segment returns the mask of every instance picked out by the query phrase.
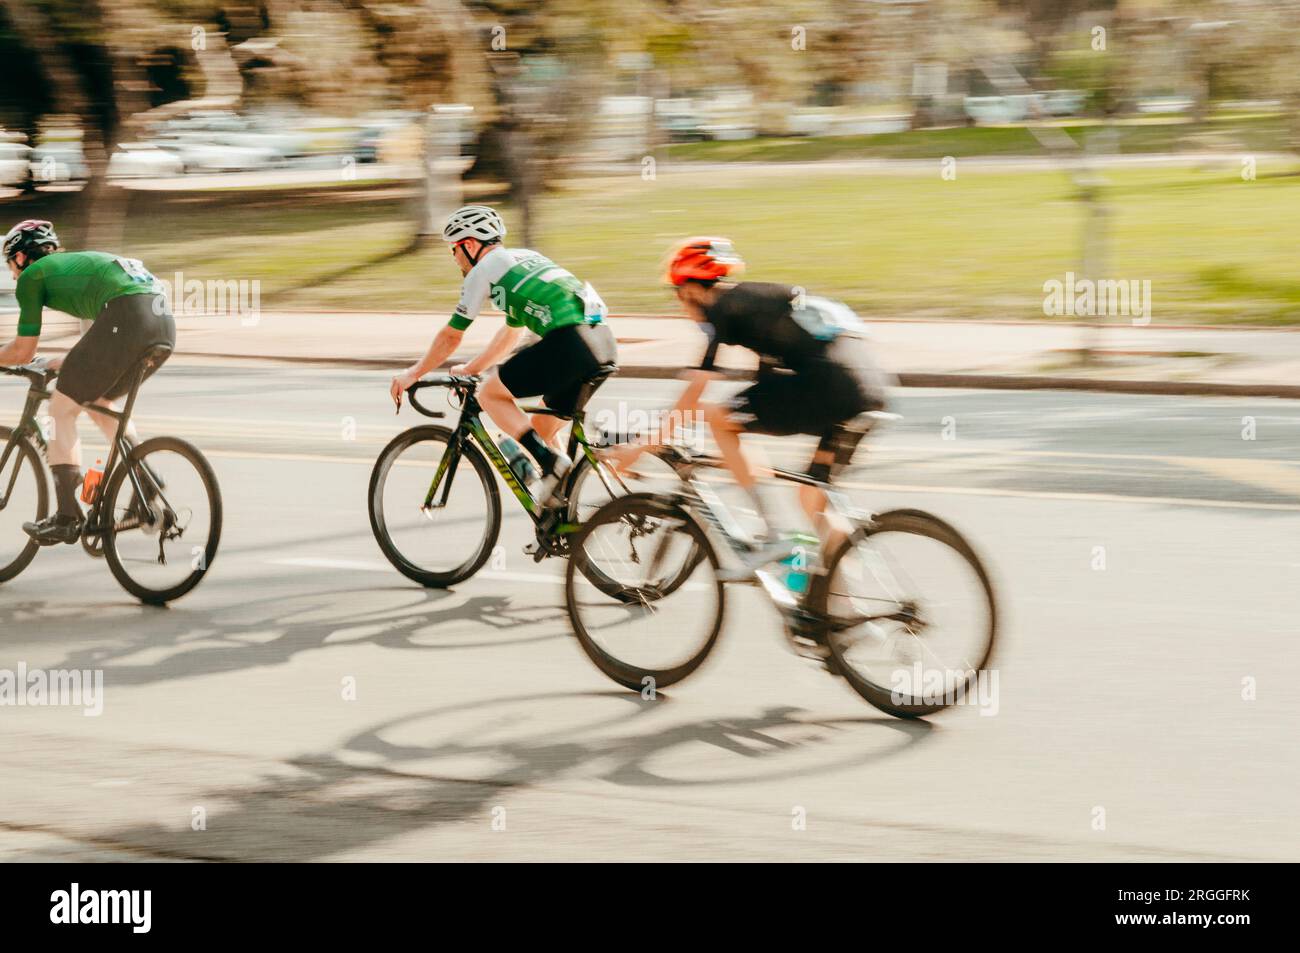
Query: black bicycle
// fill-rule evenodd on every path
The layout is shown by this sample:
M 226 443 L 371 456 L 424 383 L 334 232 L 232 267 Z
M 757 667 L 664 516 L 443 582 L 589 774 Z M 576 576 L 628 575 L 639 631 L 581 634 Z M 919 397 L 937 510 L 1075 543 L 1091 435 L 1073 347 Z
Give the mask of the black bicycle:
M 454 428 L 438 425 L 417 426 L 398 435 L 384 448 L 372 470 L 367 503 L 374 535 L 384 555 L 401 574 L 427 587 L 443 588 L 458 584 L 479 572 L 492 556 L 501 529 L 501 502 L 494 469 L 534 523 L 535 538 L 526 551 L 537 562 L 549 557 L 568 557 L 570 540 L 581 527 L 584 516 L 629 491 L 626 482 L 594 452 L 618 440 L 614 435 L 593 443 L 586 433 L 583 407 L 603 378 L 592 379 L 580 392 L 572 415 L 543 407 L 524 408 L 527 413 L 549 415 L 573 422 L 566 450 L 574 465 L 561 488 L 562 504 L 545 507 L 512 468 L 483 423 L 476 393 L 481 377 L 438 374 L 419 380 L 406 391 L 411 407 L 428 418 L 444 418 L 446 413 L 421 404 L 419 392 L 431 388 L 443 389 L 460 416 Z M 592 565 L 586 574 L 592 584 L 617 598 L 624 588 Z M 665 465 L 664 478 L 676 482 L 674 471 Z
M 132 595 L 148 605 L 162 605 L 184 596 L 202 581 L 216 557 L 222 526 L 222 502 L 215 473 L 199 450 L 184 440 L 167 436 L 151 438 L 135 445 L 125 436 L 140 386 L 149 373 L 166 359 L 171 350 L 160 345 L 147 351 L 138 366 L 122 411 L 88 404 L 85 408 L 119 422 L 99 484 L 92 489 L 81 537 L 82 547 L 95 558 L 105 558 L 115 579 Z M 16 428 L 0 427 L 0 584 L 15 579 L 32 561 L 41 547 L 23 532 L 22 523 L 46 518 L 51 507 L 50 478 L 46 465 L 47 442 L 36 412 L 49 399 L 57 372 L 39 362 L 14 368 L 0 368 L 0 373 L 24 378 L 30 383 L 24 410 Z

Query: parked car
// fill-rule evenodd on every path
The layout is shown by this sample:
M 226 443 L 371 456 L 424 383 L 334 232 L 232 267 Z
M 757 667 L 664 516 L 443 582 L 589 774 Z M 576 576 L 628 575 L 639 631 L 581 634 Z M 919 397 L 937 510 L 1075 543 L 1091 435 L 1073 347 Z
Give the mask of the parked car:
M 277 151 L 263 147 L 239 146 L 216 143 L 205 138 L 199 133 L 157 137 L 150 144 L 178 159 L 185 173 L 200 173 L 256 171 L 282 167 L 285 163 L 285 157 Z
M 1023 122 L 1043 113 L 1043 97 L 1037 93 L 1002 96 L 965 97 L 963 104 L 966 114 L 977 123 L 994 125 Z
M 124 143 L 119 146 L 119 150 L 113 154 L 109 162 L 108 173 L 111 177 L 155 177 L 178 176 L 185 172 L 184 162 L 175 154 L 148 143 Z
M 1136 105 L 1137 112 L 1152 114 L 1166 114 L 1188 112 L 1194 105 L 1192 98 L 1171 95 L 1147 97 L 1137 100 Z
M 73 140 L 43 143 L 32 150 L 30 156 L 29 167 L 32 179 L 39 183 L 85 182 L 89 177 L 89 168 L 85 160 L 80 141 Z
M 30 179 L 30 157 L 31 149 L 25 143 L 14 141 L 0 141 L 0 187 L 24 187 Z
M 1083 109 L 1087 100 L 1086 92 L 1078 90 L 1053 90 L 1043 93 L 1041 104 L 1043 111 L 1047 114 L 1053 116 L 1073 116 L 1079 114 Z
M 705 140 L 707 136 L 703 128 L 703 122 L 691 99 L 683 98 L 657 100 L 654 105 L 657 124 L 671 142 L 688 142 Z

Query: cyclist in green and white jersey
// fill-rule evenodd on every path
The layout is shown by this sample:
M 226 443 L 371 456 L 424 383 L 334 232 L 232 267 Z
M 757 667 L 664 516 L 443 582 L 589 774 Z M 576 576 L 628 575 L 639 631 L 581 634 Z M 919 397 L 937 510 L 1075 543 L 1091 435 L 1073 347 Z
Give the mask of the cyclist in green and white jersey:
M 525 328 L 541 339 L 508 358 L 477 392 L 482 407 L 505 433 L 516 439 L 537 462 L 543 477 L 536 498 L 548 503 L 572 465 L 567 455 L 549 443 L 564 421 L 546 414 L 530 418 L 519 409 L 516 399 L 541 395 L 545 407 L 567 414 L 574 414 L 584 384 L 605 378 L 617 370 L 616 339 L 605 321 L 606 307 L 593 288 L 536 251 L 504 247 L 506 228 L 497 211 L 487 206 L 473 205 L 461 208 L 450 217 L 442 234 L 465 278 L 460 301 L 449 323 L 438 333 L 424 357 L 392 380 L 390 394 L 400 407 L 402 394 L 424 375 L 439 367 L 457 351 L 465 332 L 487 301 L 506 315 L 506 323 L 480 355 L 451 369 L 454 374 L 478 375 L 492 368 L 514 347 Z

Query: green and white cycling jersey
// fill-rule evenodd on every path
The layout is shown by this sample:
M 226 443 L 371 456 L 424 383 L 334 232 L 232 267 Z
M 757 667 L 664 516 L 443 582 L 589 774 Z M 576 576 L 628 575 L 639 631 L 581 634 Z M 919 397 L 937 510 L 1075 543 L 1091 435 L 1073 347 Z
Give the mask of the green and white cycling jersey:
M 572 325 L 600 323 L 607 311 L 605 304 L 590 284 L 582 281 L 541 254 L 527 249 L 512 249 L 499 246 L 487 252 L 466 276 L 457 308 L 449 324 L 460 331 L 468 328 L 490 297 L 493 306 L 505 313 L 507 326 L 524 327 L 541 337 L 556 329 Z

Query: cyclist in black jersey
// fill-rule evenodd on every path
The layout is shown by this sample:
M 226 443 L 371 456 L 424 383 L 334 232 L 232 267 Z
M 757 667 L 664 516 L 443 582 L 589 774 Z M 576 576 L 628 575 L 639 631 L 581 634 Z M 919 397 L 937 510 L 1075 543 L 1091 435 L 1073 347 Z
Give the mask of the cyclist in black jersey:
M 741 433 L 780 435 L 809 434 L 821 438 L 806 473 L 822 483 L 849 463 L 860 435 L 844 426 L 862 413 L 884 407 L 887 381 L 872 358 L 862 322 L 845 306 L 786 285 L 729 280 L 743 271 L 744 263 L 726 238 L 700 237 L 682 241 L 669 256 L 664 277 L 674 288 L 686 314 L 701 325 L 709 341 L 700 365 L 686 374 L 687 386 L 668 419 L 697 410 L 709 425 L 725 462 L 772 533 L 772 525 L 753 468 L 740 447 Z M 721 376 L 715 366 L 718 347 L 723 344 L 745 347 L 759 356 L 757 380 L 726 403 L 712 404 L 700 400 L 708 383 Z M 810 520 L 819 530 L 826 497 L 818 487 L 799 486 L 799 503 Z M 617 466 L 626 467 L 664 435 L 653 434 L 638 444 L 611 451 L 609 457 Z M 784 544 L 774 539 L 766 550 L 755 554 L 754 566 L 782 557 Z

